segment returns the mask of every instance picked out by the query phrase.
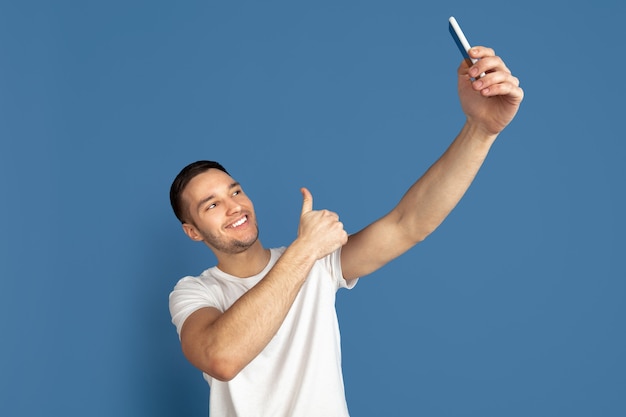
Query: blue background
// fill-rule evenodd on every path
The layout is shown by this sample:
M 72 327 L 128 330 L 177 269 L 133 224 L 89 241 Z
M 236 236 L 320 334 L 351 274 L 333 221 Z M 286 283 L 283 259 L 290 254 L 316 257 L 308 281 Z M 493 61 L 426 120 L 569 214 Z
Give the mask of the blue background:
M 185 164 L 198 159 L 218 159 L 241 181 L 255 202 L 265 246 L 287 245 L 295 237 L 301 203 L 300 186 L 312 189 L 315 207 L 338 211 L 349 233 L 357 231 L 391 209 L 411 183 L 444 151 L 464 122 L 456 94 L 455 72 L 461 57 L 448 32 L 447 18 L 455 14 L 471 43 L 493 46 L 521 81 L 527 95 L 517 118 L 500 137 L 477 179 L 455 211 L 429 239 L 338 297 L 348 402 L 353 416 L 626 416 L 625 187 L 624 23 L 626 3 L 614 1 L 545 2 L 455 1 L 178 2 L 134 1 L 5 1 L 0 4 L 0 255 L 0 332 L 0 416 L 206 416 L 208 389 L 200 373 L 184 360 L 166 304 L 169 292 L 180 277 L 197 273 L 216 262 L 208 249 L 185 238 L 170 209 L 167 194 L 171 180 Z

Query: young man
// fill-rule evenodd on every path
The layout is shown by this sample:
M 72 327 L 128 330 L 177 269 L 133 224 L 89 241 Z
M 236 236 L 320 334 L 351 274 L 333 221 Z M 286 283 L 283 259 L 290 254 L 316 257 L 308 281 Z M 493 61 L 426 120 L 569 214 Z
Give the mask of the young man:
M 357 279 L 376 270 L 427 237 L 444 219 L 460 200 L 474 178 L 495 139 L 514 117 L 523 98 L 519 82 L 490 48 L 474 47 L 469 56 L 480 59 L 473 66 L 464 61 L 458 69 L 459 96 L 467 120 L 460 133 L 440 159 L 411 187 L 392 211 L 354 235 L 348 236 L 337 214 L 326 210 L 314 211 L 312 195 L 302 188 L 303 201 L 297 238 L 287 248 L 265 249 L 258 239 L 258 229 L 253 206 L 240 185 L 217 162 L 199 161 L 184 168 L 172 185 L 170 196 L 173 208 L 185 232 L 192 240 L 204 242 L 216 255 L 218 265 L 205 271 L 199 276 L 181 278 L 170 296 L 170 310 L 181 341 L 183 352 L 190 362 L 201 370 L 211 387 L 210 414 L 216 416 L 246 416 L 297 417 L 348 416 L 343 385 L 339 332 L 334 305 L 337 288 L 354 286 Z

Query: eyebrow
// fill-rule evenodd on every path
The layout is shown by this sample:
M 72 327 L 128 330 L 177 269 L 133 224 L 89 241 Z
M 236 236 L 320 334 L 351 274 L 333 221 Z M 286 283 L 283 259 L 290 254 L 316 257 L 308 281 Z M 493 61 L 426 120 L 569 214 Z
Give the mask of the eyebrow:
M 211 194 L 200 201 L 198 202 L 196 210 L 198 211 L 200 210 L 202 206 L 203 206 L 210 201 L 215 198 L 215 194 Z M 228 189 L 231 190 L 234 188 L 240 187 L 240 183 L 238 182 L 234 182 L 229 185 Z

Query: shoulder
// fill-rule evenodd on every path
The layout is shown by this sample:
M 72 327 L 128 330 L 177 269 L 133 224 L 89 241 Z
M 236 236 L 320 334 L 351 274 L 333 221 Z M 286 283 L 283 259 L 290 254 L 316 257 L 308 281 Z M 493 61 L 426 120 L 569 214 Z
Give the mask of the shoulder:
M 204 271 L 199 276 L 186 276 L 178 280 L 170 294 L 170 298 L 175 295 L 181 292 L 187 293 L 195 291 L 200 291 L 204 292 L 210 289 L 219 287 L 217 280 L 212 271 L 215 268 L 211 268 Z
M 317 261 L 313 269 L 312 274 L 316 271 L 329 275 L 336 288 L 351 288 L 355 286 L 358 279 L 346 281 L 343 276 L 341 257 L 342 248 L 340 248 L 323 258 Z
M 224 296 L 219 284 L 215 278 L 210 275 L 203 274 L 199 276 L 187 276 L 180 279 L 175 286 L 173 290 L 169 295 L 169 308 L 172 319 L 172 323 L 176 326 L 179 336 L 182 329 L 182 326 L 186 319 L 194 312 L 205 307 L 214 307 L 223 312 L 225 308 Z
M 212 272 L 213 268 L 204 271 L 200 276 L 185 276 L 178 281 L 169 295 L 170 310 L 184 309 L 189 307 L 209 304 L 217 307 L 221 298 L 221 286 L 217 279 Z

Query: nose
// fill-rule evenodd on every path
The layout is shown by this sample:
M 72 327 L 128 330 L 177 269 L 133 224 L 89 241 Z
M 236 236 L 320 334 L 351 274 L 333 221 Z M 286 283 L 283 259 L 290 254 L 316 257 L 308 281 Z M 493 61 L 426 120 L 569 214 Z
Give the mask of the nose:
M 235 214 L 241 211 L 241 205 L 235 200 L 231 198 L 231 199 L 228 200 L 227 213 L 229 215 Z

